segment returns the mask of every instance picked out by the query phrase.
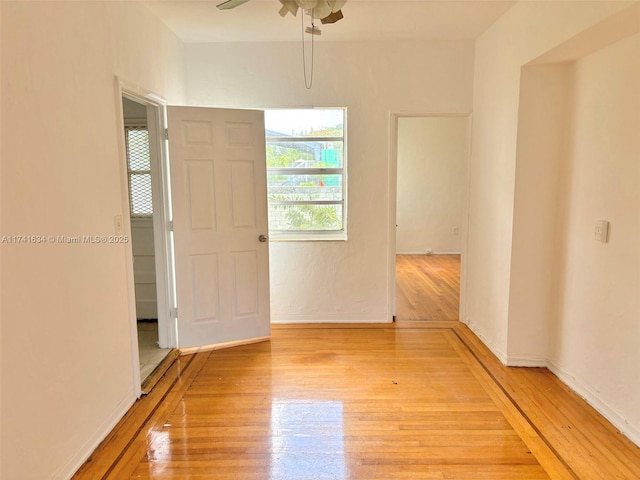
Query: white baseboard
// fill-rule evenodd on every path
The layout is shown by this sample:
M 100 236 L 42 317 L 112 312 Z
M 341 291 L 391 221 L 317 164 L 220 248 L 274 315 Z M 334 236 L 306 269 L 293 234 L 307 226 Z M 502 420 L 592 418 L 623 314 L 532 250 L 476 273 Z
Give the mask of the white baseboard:
M 461 251 L 451 251 L 453 252 L 446 251 L 430 252 L 432 253 L 428 254 L 423 250 L 424 251 L 410 252 L 396 252 L 396 254 L 401 255 L 455 255 L 461 255 Z
M 547 368 L 572 390 L 581 397 L 622 433 L 634 443 L 640 447 L 640 427 L 630 424 L 628 420 L 615 409 L 602 400 L 596 392 L 576 378 L 576 376 L 565 370 L 552 361 L 548 361 Z
M 506 366 L 513 367 L 528 367 L 547 368 L 549 364 L 549 360 L 545 357 L 525 355 L 509 355 L 506 362 Z
M 347 314 L 349 315 L 339 314 L 320 314 L 316 315 L 302 314 L 272 314 L 271 319 L 271 324 L 308 324 L 331 323 L 393 323 L 393 318 L 385 318 L 387 314 L 371 315 L 364 314 L 362 315 Z
M 468 319 L 466 319 L 462 322 L 467 325 L 473 332 L 482 342 L 499 360 L 503 365 L 507 365 L 507 357 L 505 353 L 496 347 L 494 343 L 488 340 L 488 338 L 477 325 Z
M 572 374 L 562 368 L 550 359 L 537 356 L 520 355 L 514 356 L 507 356 L 490 342 L 479 327 L 466 319 L 465 323 L 485 345 L 504 365 L 512 367 L 546 367 L 574 392 L 582 398 L 631 441 L 640 447 L 640 427 L 632 424 L 614 408 L 608 404 L 592 389 L 584 384 Z
M 75 473 L 85 462 L 100 444 L 108 435 L 136 401 L 135 393 L 131 391 L 131 395 L 126 398 L 122 399 L 107 418 L 86 441 L 78 451 L 56 471 L 52 477 L 53 480 L 65 480 L 71 478 Z

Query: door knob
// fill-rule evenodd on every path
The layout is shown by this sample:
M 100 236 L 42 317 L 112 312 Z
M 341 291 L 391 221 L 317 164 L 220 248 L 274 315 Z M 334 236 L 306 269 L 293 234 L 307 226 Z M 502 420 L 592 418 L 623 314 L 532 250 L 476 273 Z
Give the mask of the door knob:
M 266 242 L 268 240 L 268 236 L 267 236 L 263 234 L 261 236 L 260 234 L 258 238 L 260 242 Z

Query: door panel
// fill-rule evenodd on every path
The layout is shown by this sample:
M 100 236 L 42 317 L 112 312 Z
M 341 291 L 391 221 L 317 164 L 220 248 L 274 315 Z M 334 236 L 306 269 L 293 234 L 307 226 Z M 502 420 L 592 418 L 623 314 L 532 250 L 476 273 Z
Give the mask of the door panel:
M 253 339 L 268 336 L 270 331 L 268 253 L 268 242 L 259 242 L 258 237 L 268 232 L 264 124 L 263 111 L 216 109 L 194 107 L 168 107 L 169 145 L 173 199 L 176 274 L 178 309 L 178 333 L 180 349 Z
M 232 221 L 234 228 L 250 228 L 255 227 L 256 222 L 255 199 L 253 194 L 255 181 L 254 178 L 254 166 L 252 162 L 242 161 L 237 161 L 230 164 L 230 170 L 231 174 L 230 179 L 231 183 L 230 188 L 232 193 L 231 202 Z
M 186 180 L 185 184 L 187 199 L 187 207 L 189 212 L 190 224 L 191 230 L 216 230 L 216 208 L 214 192 L 215 192 L 215 183 L 213 162 L 207 161 L 190 161 L 188 160 L 183 163 L 186 170 Z
M 192 290 L 191 295 L 191 299 L 193 303 L 193 324 L 211 322 L 216 322 L 219 318 L 219 302 L 218 287 L 219 283 L 218 262 L 218 254 L 205 254 L 203 255 L 189 255 L 189 260 L 190 274 L 189 278 Z
M 238 318 L 245 317 L 257 314 L 259 307 L 259 287 L 256 281 L 258 277 L 258 259 L 254 251 L 236 252 L 233 254 L 234 280 L 233 305 L 234 303 L 234 318 Z

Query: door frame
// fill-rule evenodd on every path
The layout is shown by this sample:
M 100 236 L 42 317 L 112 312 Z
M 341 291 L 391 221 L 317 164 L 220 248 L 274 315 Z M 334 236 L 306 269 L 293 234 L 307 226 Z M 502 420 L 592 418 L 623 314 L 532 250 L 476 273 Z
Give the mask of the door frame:
M 472 123 L 473 119 L 471 113 L 443 113 L 395 112 L 391 111 L 389 115 L 389 157 L 388 176 L 389 180 L 388 189 L 389 206 L 388 233 L 388 275 L 389 283 L 387 288 L 389 309 L 387 317 L 395 319 L 396 311 L 396 238 L 397 204 L 398 138 L 398 127 L 400 118 L 443 118 L 452 117 L 467 118 L 469 131 L 465 186 L 463 203 L 464 208 L 460 233 L 462 237 L 461 242 L 460 300 L 459 309 L 459 320 L 466 318 L 465 312 L 466 284 L 466 264 L 465 260 L 468 250 L 468 228 L 470 177 L 470 169 L 472 134 Z
M 177 336 L 175 282 L 173 247 L 173 238 L 171 228 L 172 217 L 168 159 L 164 133 L 166 126 L 166 101 L 154 93 L 116 76 L 115 81 L 117 124 L 118 132 L 124 132 L 124 117 L 122 103 L 123 96 L 146 106 L 149 136 L 153 201 L 153 220 L 158 316 L 158 339 L 160 348 L 177 348 Z M 141 384 L 139 358 L 132 245 L 130 240 L 125 251 L 125 258 L 127 273 L 127 281 L 134 390 L 138 399 L 141 395 Z M 129 191 L 125 140 L 123 135 L 119 133 L 120 145 L 121 189 L 123 227 L 131 239 L 131 224 Z

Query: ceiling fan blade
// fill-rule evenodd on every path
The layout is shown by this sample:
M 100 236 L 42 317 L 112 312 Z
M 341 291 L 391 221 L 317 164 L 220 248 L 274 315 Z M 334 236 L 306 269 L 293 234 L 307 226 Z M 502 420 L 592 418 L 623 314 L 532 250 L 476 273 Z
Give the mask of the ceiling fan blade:
M 217 5 L 216 7 L 221 10 L 230 9 L 232 9 L 236 7 L 249 1 L 250 0 L 228 0 L 224 2 Z
M 321 19 L 321 23 L 324 24 L 329 24 L 334 23 L 342 19 L 343 15 L 341 10 L 332 13 L 324 18 Z
M 280 0 L 282 7 L 279 12 L 282 17 L 283 17 L 288 13 L 290 13 L 296 17 L 299 7 L 295 0 Z

